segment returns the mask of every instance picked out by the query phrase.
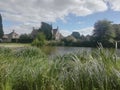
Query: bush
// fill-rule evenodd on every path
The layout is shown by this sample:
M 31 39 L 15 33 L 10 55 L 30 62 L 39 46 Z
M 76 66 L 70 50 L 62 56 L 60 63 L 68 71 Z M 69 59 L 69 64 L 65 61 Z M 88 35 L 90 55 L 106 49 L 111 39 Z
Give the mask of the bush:
M 0 54 L 4 55 L 8 55 L 12 54 L 12 50 L 9 48 L 0 47 Z
M 0 90 L 46 90 L 41 88 L 44 88 L 46 83 L 46 88 L 48 84 L 49 85 L 50 84 L 45 81 L 49 79 L 46 76 L 46 75 L 49 64 L 46 60 L 47 60 L 46 58 L 38 48 L 24 48 L 18 51 L 12 53 L 15 53 L 15 55 L 13 54 L 10 56 L 12 57 L 6 56 L 1 53 L 0 54 L 1 58 L 0 56 Z M 4 50 L 6 51 L 5 47 Z
M 32 48 L 34 47 L 24 47 L 26 48 L 21 48 L 21 49 L 16 51 L 15 54 L 16 57 L 28 58 L 32 58 L 37 57 L 37 59 L 40 55 L 40 57 L 44 57 L 45 56 L 44 52 L 43 54 L 39 48 L 34 48 L 36 47 Z
M 29 36 L 31 35 L 23 34 L 22 34 L 19 39 L 18 42 L 23 43 L 30 43 L 34 40 Z
M 63 46 L 64 44 L 64 42 L 62 41 L 49 41 L 48 43 L 47 41 L 47 46 Z
M 32 46 L 42 47 L 41 46 L 45 45 L 45 35 L 43 33 L 39 33 L 36 38 L 34 41 L 33 39 Z

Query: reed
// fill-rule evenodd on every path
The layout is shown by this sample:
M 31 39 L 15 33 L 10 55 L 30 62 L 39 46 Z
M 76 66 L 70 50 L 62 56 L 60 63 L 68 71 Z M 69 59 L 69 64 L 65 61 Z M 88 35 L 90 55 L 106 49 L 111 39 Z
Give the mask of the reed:
M 97 49 L 99 50 L 88 52 L 84 52 L 80 54 L 78 53 L 74 54 L 74 53 L 62 56 L 63 57 L 59 56 L 51 60 L 39 49 L 34 47 L 27 47 L 29 48 L 25 48 L 18 50 L 14 51 L 8 48 L 0 48 L 0 90 L 120 90 L 120 57 L 116 54 L 115 50 L 111 50 L 100 48 Z

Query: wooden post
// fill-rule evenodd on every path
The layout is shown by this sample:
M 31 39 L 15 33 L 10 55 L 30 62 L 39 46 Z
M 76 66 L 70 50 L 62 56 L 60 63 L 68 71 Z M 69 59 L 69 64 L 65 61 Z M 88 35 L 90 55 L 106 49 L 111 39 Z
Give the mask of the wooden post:
M 118 46 L 117 41 L 115 41 L 115 48 L 117 51 Z

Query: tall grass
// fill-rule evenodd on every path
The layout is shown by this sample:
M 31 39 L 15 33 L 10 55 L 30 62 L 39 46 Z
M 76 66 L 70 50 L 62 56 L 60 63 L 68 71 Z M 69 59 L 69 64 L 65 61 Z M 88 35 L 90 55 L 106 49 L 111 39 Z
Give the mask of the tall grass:
M 82 54 L 76 53 L 78 54 L 71 54 L 57 57 L 52 60 L 48 60 L 51 58 L 47 58 L 47 56 L 37 48 L 33 48 L 29 47 L 30 48 L 19 49 L 21 50 L 13 51 L 8 48 L 0 48 L 0 90 L 120 90 L 120 58 L 115 54 L 117 53 L 113 50 L 107 50 L 100 48 L 98 50 L 89 52 L 83 52 Z

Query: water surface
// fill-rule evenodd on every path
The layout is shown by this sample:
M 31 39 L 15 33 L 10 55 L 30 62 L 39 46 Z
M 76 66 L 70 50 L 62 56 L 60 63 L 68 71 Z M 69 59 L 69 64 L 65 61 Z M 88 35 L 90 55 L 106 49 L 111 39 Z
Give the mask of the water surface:
M 51 51 L 50 55 L 51 57 L 58 56 L 63 56 L 65 54 L 76 53 L 80 53 L 84 51 L 91 52 L 89 51 L 96 49 L 94 48 L 90 48 L 86 47 L 88 48 L 84 47 L 54 47 L 53 51 Z

